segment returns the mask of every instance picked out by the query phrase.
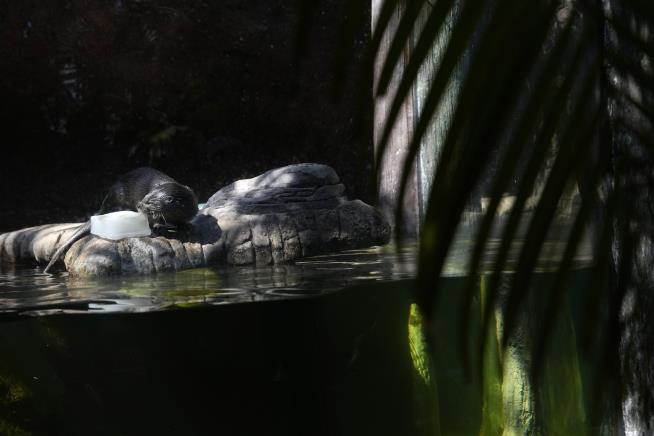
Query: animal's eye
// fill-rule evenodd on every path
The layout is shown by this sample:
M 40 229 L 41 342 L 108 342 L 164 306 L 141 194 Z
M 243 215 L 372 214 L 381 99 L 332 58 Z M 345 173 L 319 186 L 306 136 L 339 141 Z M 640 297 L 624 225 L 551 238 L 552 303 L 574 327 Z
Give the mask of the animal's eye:
M 171 203 L 173 200 L 173 198 L 169 196 L 165 197 L 166 204 L 167 203 Z

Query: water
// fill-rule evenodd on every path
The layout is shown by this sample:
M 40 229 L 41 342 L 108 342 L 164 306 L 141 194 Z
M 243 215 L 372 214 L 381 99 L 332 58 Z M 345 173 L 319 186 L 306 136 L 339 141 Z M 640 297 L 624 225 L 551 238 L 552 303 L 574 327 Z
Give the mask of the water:
M 359 282 L 400 280 L 415 277 L 416 247 L 410 247 L 397 251 L 390 247 L 375 247 L 364 250 L 352 250 L 333 255 L 317 256 L 286 265 L 268 266 L 229 266 L 188 270 L 175 273 L 161 273 L 150 276 L 133 276 L 90 279 L 74 279 L 63 273 L 53 276 L 44 275 L 41 268 L 14 268 L 5 265 L 0 271 L 0 314 L 44 315 L 48 314 L 88 312 L 95 313 L 118 312 L 142 312 L 196 306 L 265 301 L 322 295 Z
M 406 339 L 410 282 L 415 273 L 415 249 L 396 252 L 375 248 L 307 259 L 292 265 L 269 267 L 232 267 L 203 269 L 144 277 L 126 277 L 92 280 L 75 280 L 64 274 L 47 278 L 34 269 L 3 270 L 0 285 L 0 434 L 72 435 L 199 435 L 206 434 L 253 435 L 366 434 L 369 429 L 397 434 L 413 434 L 416 426 L 411 408 L 413 368 Z M 379 411 L 389 418 L 370 424 Z M 403 418 L 390 418 L 398 412 Z
M 65 272 L 52 276 L 42 274 L 42 268 L 23 268 L 0 264 L 0 316 L 18 313 L 36 315 L 85 312 L 95 313 L 116 312 L 141 312 L 185 307 L 263 301 L 322 295 L 361 282 L 383 282 L 414 278 L 416 273 L 417 246 L 409 245 L 399 250 L 391 246 L 345 251 L 337 254 L 316 256 L 285 265 L 267 266 L 226 266 L 188 270 L 175 273 L 160 273 L 155 275 L 81 279 L 70 278 Z M 443 270 L 443 277 L 456 277 L 465 275 L 473 241 L 460 238 L 452 249 Z M 564 240 L 552 240 L 545 243 L 536 271 L 547 271 L 555 269 L 565 246 Z M 491 239 L 486 248 L 486 257 L 481 270 L 490 270 L 500 243 L 499 239 Z M 576 258 L 576 267 L 588 265 L 590 261 L 590 245 L 586 242 L 580 249 Z M 512 249 L 504 271 L 511 272 L 519 255 L 520 241 Z
M 398 252 L 387 247 L 313 257 L 286 266 L 208 268 L 151 276 L 77 280 L 65 275 L 43 276 L 38 269 L 15 269 L 5 266 L 0 275 L 0 435 L 220 435 L 428 435 L 438 428 L 441 434 L 476 434 L 484 418 L 481 405 L 486 400 L 479 386 L 465 381 L 455 359 L 457 338 L 445 332 L 454 312 L 447 306 L 433 325 L 443 350 L 430 365 L 416 340 L 412 312 L 416 251 L 412 246 Z M 471 243 L 459 240 L 445 267 L 443 289 L 446 301 L 457 296 Z M 544 275 L 563 248 L 562 243 L 551 242 L 539 264 Z M 588 254 L 582 251 L 578 257 L 579 266 L 585 264 Z M 491 241 L 489 256 L 497 249 L 498 241 Z

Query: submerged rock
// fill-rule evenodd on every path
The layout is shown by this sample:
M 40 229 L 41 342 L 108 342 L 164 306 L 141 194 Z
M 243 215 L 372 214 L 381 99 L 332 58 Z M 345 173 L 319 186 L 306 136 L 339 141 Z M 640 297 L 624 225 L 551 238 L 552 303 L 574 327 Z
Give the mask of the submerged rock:
M 223 263 L 238 265 L 245 264 L 271 264 L 287 262 L 306 256 L 385 244 L 390 238 L 390 228 L 377 209 L 359 200 L 349 200 L 343 195 L 345 188 L 332 168 L 318 164 L 304 163 L 271 170 L 251 179 L 239 180 L 217 191 L 197 214 L 189 229 L 164 236 L 129 238 L 114 242 L 90 234 L 76 242 L 65 255 L 64 261 L 69 274 L 77 276 L 94 276 L 120 274 L 146 274 L 161 271 L 172 271 Z M 0 234 L 0 259 L 5 262 L 27 262 L 46 263 L 59 245 L 75 231 L 77 224 L 51 224 Z

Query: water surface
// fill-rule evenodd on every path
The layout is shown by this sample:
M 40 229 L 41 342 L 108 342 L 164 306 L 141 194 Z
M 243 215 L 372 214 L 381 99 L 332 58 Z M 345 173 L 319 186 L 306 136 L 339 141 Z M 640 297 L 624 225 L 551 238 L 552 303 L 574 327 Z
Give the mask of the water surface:
M 274 300 L 312 296 L 329 293 L 355 283 L 370 281 L 392 281 L 414 277 L 416 252 L 415 246 L 399 250 L 389 247 L 376 247 L 363 250 L 352 250 L 336 254 L 312 257 L 289 264 L 269 266 L 220 266 L 142 276 L 126 276 L 85 279 L 71 278 L 65 272 L 53 275 L 42 274 L 42 267 L 26 268 L 7 266 L 0 270 L 0 313 L 20 313 L 33 315 L 59 313 L 90 312 L 139 312 L 197 306 Z
M 482 419 L 482 389 L 465 381 L 460 364 L 456 360 L 458 339 L 448 332 L 454 324 L 455 310 L 472 245 L 469 240 L 458 240 L 443 270 L 441 315 L 434 321 L 440 348 L 434 367 L 434 387 L 428 392 L 410 328 L 417 255 L 416 247 L 378 247 L 307 258 L 291 264 L 271 266 L 225 266 L 143 276 L 75 279 L 64 273 L 48 276 L 39 268 L 2 267 L 0 274 L 0 434 L 35 435 L 272 435 L 433 435 L 437 426 L 443 434 L 478 434 Z M 547 243 L 537 269 L 545 275 L 556 265 L 565 243 L 554 240 Z M 488 270 L 500 242 L 491 240 L 483 269 Z M 589 259 L 586 247 L 577 255 L 577 266 L 586 265 Z M 505 270 L 511 272 L 519 253 L 515 246 Z M 439 399 L 432 399 L 436 385 Z
M 269 266 L 221 266 L 142 276 L 126 276 L 90 279 L 78 279 L 70 277 L 65 272 L 53 275 L 43 275 L 42 267 L 26 268 L 7 266 L 0 267 L 0 313 L 43 314 L 85 312 L 139 312 L 196 306 L 263 301 L 314 296 L 329 293 L 357 283 L 395 281 L 416 277 L 417 245 L 409 245 L 401 249 L 389 245 L 306 258 L 290 264 Z M 470 240 L 462 239 L 457 241 L 446 262 L 443 273 L 445 277 L 464 276 L 472 244 Z M 537 270 L 546 271 L 556 267 L 565 243 L 555 240 L 546 242 Z M 492 269 L 492 260 L 499 246 L 499 240 L 493 239 L 488 243 L 484 270 Z M 579 267 L 589 264 L 590 259 L 589 246 L 582 246 L 575 263 Z M 510 273 L 519 254 L 520 243 L 512 248 L 505 270 Z

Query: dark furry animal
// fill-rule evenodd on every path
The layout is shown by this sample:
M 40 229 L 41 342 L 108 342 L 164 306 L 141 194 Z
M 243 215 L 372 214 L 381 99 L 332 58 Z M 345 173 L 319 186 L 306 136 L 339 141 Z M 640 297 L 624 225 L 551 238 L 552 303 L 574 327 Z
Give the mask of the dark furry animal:
M 111 186 L 96 215 L 125 210 L 138 211 L 146 214 L 151 227 L 156 228 L 164 228 L 182 226 L 188 223 L 197 213 L 197 198 L 194 192 L 187 186 L 179 183 L 169 176 L 153 168 L 143 167 L 131 171 L 123 175 Z M 55 252 L 44 270 L 46 274 L 57 261 L 70 247 L 74 242 L 90 232 L 90 220 L 80 226 L 74 234 L 62 245 Z

